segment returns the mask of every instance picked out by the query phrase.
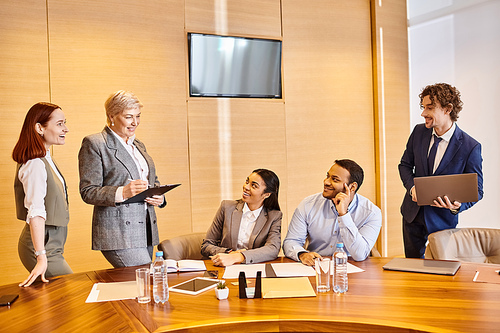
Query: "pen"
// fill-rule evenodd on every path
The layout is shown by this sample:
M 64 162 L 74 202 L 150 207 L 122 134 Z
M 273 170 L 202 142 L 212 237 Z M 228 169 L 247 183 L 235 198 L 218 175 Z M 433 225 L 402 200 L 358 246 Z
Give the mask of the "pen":
M 128 178 L 130 179 L 126 179 L 130 182 L 134 181 L 135 180 Z M 152 186 L 152 184 L 151 186 L 148 182 L 148 188 L 151 188 Z

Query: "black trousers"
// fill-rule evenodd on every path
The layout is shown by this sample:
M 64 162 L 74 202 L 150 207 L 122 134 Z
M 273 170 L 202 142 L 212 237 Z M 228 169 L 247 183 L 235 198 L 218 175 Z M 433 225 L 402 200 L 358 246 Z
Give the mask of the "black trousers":
M 424 217 L 424 209 L 421 207 L 414 221 L 410 222 L 406 221 L 403 217 L 403 235 L 405 254 L 406 258 L 424 258 L 425 249 L 428 237 L 428 233 Z

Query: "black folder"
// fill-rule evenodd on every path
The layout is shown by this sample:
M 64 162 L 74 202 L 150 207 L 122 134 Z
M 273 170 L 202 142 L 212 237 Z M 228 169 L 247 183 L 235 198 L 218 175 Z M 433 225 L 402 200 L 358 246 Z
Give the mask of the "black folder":
M 161 195 L 181 185 L 182 184 L 171 184 L 169 185 L 165 185 L 156 187 L 152 187 L 128 199 L 121 203 L 122 204 L 138 203 L 143 202 L 146 198 L 151 197 L 154 195 Z

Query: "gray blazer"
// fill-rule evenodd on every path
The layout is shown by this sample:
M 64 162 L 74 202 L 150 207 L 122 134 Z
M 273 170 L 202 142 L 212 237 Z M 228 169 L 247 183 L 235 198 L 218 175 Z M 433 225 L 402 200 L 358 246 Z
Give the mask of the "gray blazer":
M 115 194 L 118 187 L 126 185 L 132 179 L 140 179 L 139 173 L 133 159 L 110 129 L 106 126 L 102 132 L 84 137 L 79 153 L 80 193 L 83 201 L 94 206 L 92 222 L 92 250 L 114 250 L 146 247 L 150 245 L 157 245 L 159 241 L 156 214 L 153 206 L 148 205 L 146 210 L 143 203 L 115 205 Z M 147 153 L 143 143 L 135 139 L 134 144 L 145 159 L 149 168 L 149 184 L 153 186 L 160 184 L 156 176 L 153 160 Z M 147 244 L 146 217 L 149 213 L 152 232 L 152 244 Z
M 232 200 L 224 200 L 221 204 L 202 244 L 201 254 L 205 256 L 211 256 L 231 249 L 236 251 L 241 220 L 243 213 L 244 202 L 241 200 L 236 201 Z M 244 263 L 255 263 L 277 259 L 281 245 L 281 230 L 282 212 L 274 210 L 268 212 L 264 206 L 257 219 L 253 230 L 249 240 L 249 249 L 243 252 L 245 259 Z

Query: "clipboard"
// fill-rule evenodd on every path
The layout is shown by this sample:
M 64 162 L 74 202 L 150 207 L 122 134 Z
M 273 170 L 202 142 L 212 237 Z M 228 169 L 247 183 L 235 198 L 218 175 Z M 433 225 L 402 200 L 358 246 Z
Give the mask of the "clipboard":
M 154 195 L 161 195 L 181 185 L 182 184 L 172 184 L 168 185 L 165 185 L 156 187 L 152 187 L 122 202 L 121 204 L 125 204 L 136 203 L 144 202 L 145 199 Z

